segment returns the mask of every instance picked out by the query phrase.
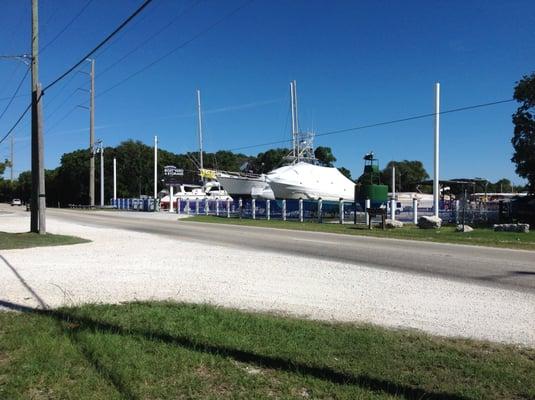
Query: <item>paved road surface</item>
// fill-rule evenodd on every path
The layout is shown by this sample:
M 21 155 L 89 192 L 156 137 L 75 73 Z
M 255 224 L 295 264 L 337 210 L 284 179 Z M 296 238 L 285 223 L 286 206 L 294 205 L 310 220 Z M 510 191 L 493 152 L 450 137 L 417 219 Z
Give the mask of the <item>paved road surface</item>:
M 387 239 L 263 228 L 178 221 L 170 215 L 105 211 L 96 212 L 48 209 L 49 216 L 93 226 L 103 226 L 157 234 L 200 242 L 222 244 L 228 246 L 291 254 L 385 269 L 403 271 L 440 277 L 488 286 L 495 286 L 520 291 L 535 292 L 535 252 L 531 251 L 514 250 Z

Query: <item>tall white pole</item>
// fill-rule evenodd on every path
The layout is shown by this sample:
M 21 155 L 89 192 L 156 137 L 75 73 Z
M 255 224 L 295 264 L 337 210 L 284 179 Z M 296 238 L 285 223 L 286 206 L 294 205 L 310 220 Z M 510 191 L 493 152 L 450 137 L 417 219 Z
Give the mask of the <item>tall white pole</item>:
M 294 106 L 295 110 L 294 114 L 295 122 L 295 127 L 296 135 L 299 131 L 298 118 L 298 104 L 297 95 L 296 82 L 294 79 L 293 83 L 294 99 Z
M 294 82 L 292 81 L 290 82 L 291 106 L 291 113 L 292 135 L 292 154 L 295 158 L 296 156 L 296 135 L 295 118 L 294 97 Z
M 100 206 L 103 207 L 104 205 L 104 155 L 103 157 L 104 149 L 103 145 L 101 142 L 100 153 Z
M 114 156 L 113 161 L 113 198 L 115 202 L 117 198 L 117 187 L 116 182 L 117 184 L 116 177 L 116 159 Z
M 172 213 L 174 212 L 174 208 L 173 210 L 174 204 L 174 198 L 173 200 L 174 194 L 173 185 L 171 184 L 169 188 L 169 200 L 170 198 L 169 205 L 169 212 Z
M 197 90 L 197 98 L 198 118 L 198 122 L 199 144 L 199 151 L 200 165 L 200 169 L 203 169 L 203 142 L 202 125 L 201 104 L 201 99 L 200 90 Z
M 293 98 L 294 116 L 294 120 L 295 134 L 294 132 L 295 140 L 295 149 L 297 157 L 297 161 L 299 161 L 300 147 L 299 139 L 298 134 L 299 134 L 298 115 L 298 104 L 297 95 L 296 82 L 294 79 L 293 84 Z
M 396 171 L 395 166 L 392 166 L 392 198 L 395 198 L 396 192 L 396 179 L 395 175 Z
M 157 157 L 158 147 L 158 140 L 157 136 L 154 136 L 154 189 L 153 198 L 156 199 L 157 197 L 157 180 L 158 178 L 157 169 L 158 155 Z
M 440 189 L 439 180 L 439 148 L 440 126 L 440 83 L 437 82 L 435 86 L 435 116 L 434 139 L 434 178 L 433 185 L 434 207 L 434 215 L 439 218 L 439 200 L 440 194 L 439 187 Z
M 395 173 L 395 166 L 392 166 L 392 190 L 391 209 L 391 219 L 394 220 L 395 220 L 396 198 L 396 193 L 395 184 L 396 180 Z

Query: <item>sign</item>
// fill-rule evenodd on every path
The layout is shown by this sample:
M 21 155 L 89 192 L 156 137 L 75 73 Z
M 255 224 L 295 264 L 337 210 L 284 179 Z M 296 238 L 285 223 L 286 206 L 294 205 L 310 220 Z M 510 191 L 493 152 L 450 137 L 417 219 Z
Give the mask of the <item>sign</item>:
M 200 175 L 202 178 L 213 179 L 215 180 L 217 178 L 216 173 L 216 171 L 207 169 L 200 169 Z
M 175 184 L 179 183 L 179 177 L 182 177 L 184 174 L 184 170 L 182 169 L 177 168 L 176 166 L 169 165 L 164 167 L 164 180 L 166 184 Z

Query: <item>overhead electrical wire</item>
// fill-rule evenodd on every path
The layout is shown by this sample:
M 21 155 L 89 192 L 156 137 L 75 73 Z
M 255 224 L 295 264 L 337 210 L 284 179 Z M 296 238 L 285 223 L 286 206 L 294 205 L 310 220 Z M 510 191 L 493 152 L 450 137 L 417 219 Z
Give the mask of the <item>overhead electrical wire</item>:
M 111 49 L 112 49 L 115 44 L 120 41 L 122 37 L 126 35 L 133 29 L 158 10 L 158 9 L 164 2 L 160 1 L 151 6 L 150 10 L 143 13 L 143 15 L 138 18 L 125 29 L 120 32 L 121 33 L 117 35 L 109 42 L 108 42 L 107 46 L 100 49 L 95 55 L 95 57 L 100 57 Z
M 427 113 L 413 116 L 370 124 L 347 128 L 323 132 L 315 135 L 315 137 L 319 137 L 351 132 L 361 130 L 382 126 L 389 125 L 420 119 L 431 117 L 437 115 L 434 113 Z M 503 100 L 491 102 L 457 108 L 439 112 L 439 115 L 447 114 L 481 108 L 516 101 L 513 99 L 506 99 L 508 100 Z M 282 144 L 292 142 L 292 139 L 285 139 L 287 140 L 282 140 L 232 148 L 226 150 L 231 151 L 267 146 L 278 144 Z
M 52 44 L 74 23 L 83 13 L 92 2 L 94 0 L 88 0 L 84 5 L 80 11 L 64 26 L 57 34 L 40 49 L 41 54 Z
M 95 97 L 99 97 L 107 93 L 131 79 L 152 67 L 175 53 L 179 50 L 185 47 L 213 29 L 223 22 L 228 19 L 241 10 L 250 4 L 255 0 L 249 0 L 233 10 L 207 27 L 179 45 L 135 72 L 129 75 L 114 85 L 98 93 Z
M 11 105 L 18 93 L 21 87 L 25 81 L 27 77 L 30 70 L 30 68 L 28 65 L 25 72 L 14 93 L 9 101 L 0 115 L 0 121 Z
M 43 96 L 46 90 L 51 88 L 77 68 L 80 65 L 88 58 L 92 55 L 118 33 L 131 21 L 149 5 L 153 0 L 145 0 L 141 6 L 139 7 L 127 18 L 111 33 L 95 47 L 85 55 L 76 63 L 57 78 L 47 85 L 42 89 L 41 96 Z M 9 130 L 7 134 L 3 136 L 0 140 L 0 144 L 6 140 L 7 138 L 13 131 L 24 117 L 28 111 L 31 107 L 31 102 L 15 123 Z
M 159 35 L 173 25 L 178 22 L 179 18 L 180 18 L 196 6 L 202 0 L 196 0 L 191 3 L 188 7 L 182 10 L 178 13 L 166 24 L 161 28 L 135 47 L 120 58 L 97 73 L 96 78 L 100 77 L 106 73 L 114 67 L 119 64 L 132 54 L 144 46 L 153 39 Z
M 43 88 L 43 92 L 47 90 L 52 87 L 68 75 L 80 65 L 89 58 L 99 49 L 103 46 L 125 27 L 128 23 L 132 20 L 148 6 L 153 0 L 145 0 L 143 4 L 133 13 L 126 19 L 111 33 L 95 47 L 84 56 L 76 63 L 66 71 L 53 81 L 47 85 Z

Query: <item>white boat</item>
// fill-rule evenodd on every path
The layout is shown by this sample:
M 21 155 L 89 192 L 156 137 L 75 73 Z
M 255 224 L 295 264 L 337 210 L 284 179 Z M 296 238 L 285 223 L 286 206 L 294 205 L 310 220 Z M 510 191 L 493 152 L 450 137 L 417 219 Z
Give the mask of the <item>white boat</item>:
M 224 189 L 231 195 L 235 197 L 251 197 L 254 190 L 263 190 L 266 185 L 265 175 L 238 172 L 216 171 L 216 178 L 221 184 Z
M 279 168 L 267 174 L 266 177 L 276 199 L 292 199 L 315 200 L 321 199 L 325 201 L 337 201 L 341 200 L 354 202 L 354 195 L 355 183 L 342 174 L 337 168 L 331 167 L 325 167 L 304 162 L 299 162 L 295 164 Z
M 205 186 L 187 184 L 173 185 L 173 207 L 177 207 L 178 200 L 185 203 L 188 199 L 191 203 L 197 200 L 203 200 L 207 199 L 212 200 L 219 200 L 223 201 L 232 200 L 232 197 L 222 188 L 218 182 L 208 182 L 203 185 Z M 169 209 L 170 195 L 168 193 L 160 199 L 160 207 L 163 209 Z
M 433 195 L 417 192 L 396 192 L 394 196 L 396 201 L 396 207 L 402 210 L 410 208 L 412 211 L 413 203 L 413 199 L 416 199 L 418 202 L 418 208 L 433 208 Z M 392 198 L 392 194 L 390 191 L 388 194 L 389 198 Z
M 297 115 L 297 103 L 296 82 L 290 82 L 291 96 L 292 138 L 293 145 L 291 153 L 286 157 L 286 165 L 276 169 L 266 174 L 250 174 L 238 172 L 215 171 L 215 175 L 224 188 L 233 196 L 252 197 L 271 199 L 304 199 L 316 200 L 320 198 L 326 201 L 338 201 L 342 199 L 346 201 L 354 201 L 354 182 L 343 175 L 337 168 L 320 166 L 314 156 L 313 143 L 314 134 L 309 132 L 300 132 Z

